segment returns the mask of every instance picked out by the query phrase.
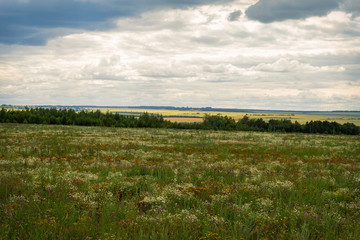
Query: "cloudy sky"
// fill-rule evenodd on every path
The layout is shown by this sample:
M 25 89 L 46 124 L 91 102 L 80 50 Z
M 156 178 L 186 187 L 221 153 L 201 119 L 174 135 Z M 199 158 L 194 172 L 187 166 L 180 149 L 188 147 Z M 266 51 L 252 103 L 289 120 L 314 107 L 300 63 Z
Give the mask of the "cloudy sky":
M 155 0 L 0 0 L 0 104 L 109 105 L 131 106 L 148 105 L 164 106 L 215 107 L 298 110 L 360 110 L 360 1 L 355 0 Z

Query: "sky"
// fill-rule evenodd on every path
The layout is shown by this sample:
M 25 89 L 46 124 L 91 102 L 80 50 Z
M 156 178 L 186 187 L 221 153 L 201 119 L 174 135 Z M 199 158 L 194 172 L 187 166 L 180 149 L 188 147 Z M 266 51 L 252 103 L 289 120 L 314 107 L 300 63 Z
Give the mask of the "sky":
M 360 1 L 355 0 L 160 0 L 0 0 L 0 104 L 29 105 L 73 105 L 210 107 L 281 110 L 360 110 Z

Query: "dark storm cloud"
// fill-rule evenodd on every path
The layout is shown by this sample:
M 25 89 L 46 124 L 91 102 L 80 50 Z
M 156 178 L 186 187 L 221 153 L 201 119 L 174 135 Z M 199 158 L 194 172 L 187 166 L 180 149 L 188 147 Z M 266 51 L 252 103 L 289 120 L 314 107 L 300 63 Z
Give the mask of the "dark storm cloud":
M 236 10 L 238 11 L 235 11 L 229 14 L 228 19 L 230 21 L 237 21 L 240 17 L 242 13 L 240 10 Z
M 136 16 L 145 11 L 153 9 L 166 7 L 173 8 L 183 8 L 205 4 L 224 2 L 229 2 L 232 0 L 135 0 L 45 0 L 0 0 L 0 43 L 11 44 L 17 44 L 40 45 L 44 44 L 48 38 L 57 34 L 61 35 L 62 33 L 46 30 L 55 28 L 68 29 L 99 30 L 108 29 L 111 25 L 109 20 L 116 18 Z
M 342 0 L 259 0 L 257 3 L 251 6 L 246 10 L 246 14 L 248 18 L 259 21 L 264 23 L 268 23 L 278 21 L 283 21 L 289 19 L 303 19 L 312 16 L 323 16 L 336 9 L 339 7 L 339 2 Z
M 360 1 L 358 0 L 344 0 L 342 4 L 341 5 L 341 9 L 342 9 L 349 13 L 352 13 L 354 17 L 360 16 Z

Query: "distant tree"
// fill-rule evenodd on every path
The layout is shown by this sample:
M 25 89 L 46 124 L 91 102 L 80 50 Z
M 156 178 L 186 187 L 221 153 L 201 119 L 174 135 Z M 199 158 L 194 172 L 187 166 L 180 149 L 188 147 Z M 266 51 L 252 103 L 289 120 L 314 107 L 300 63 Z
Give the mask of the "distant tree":
M 0 112 L 0 122 L 6 122 L 6 111 L 4 107 L 3 106 Z

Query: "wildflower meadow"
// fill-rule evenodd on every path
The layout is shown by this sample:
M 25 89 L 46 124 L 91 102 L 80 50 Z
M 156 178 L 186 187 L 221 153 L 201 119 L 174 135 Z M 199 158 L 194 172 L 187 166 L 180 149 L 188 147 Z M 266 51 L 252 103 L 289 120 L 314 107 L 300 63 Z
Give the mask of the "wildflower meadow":
M 219 239 L 360 239 L 360 136 L 324 135 L 297 133 L 236 132 L 204 130 L 113 128 L 52 125 L 0 124 L 0 239 L 186 239 L 206 240 Z

